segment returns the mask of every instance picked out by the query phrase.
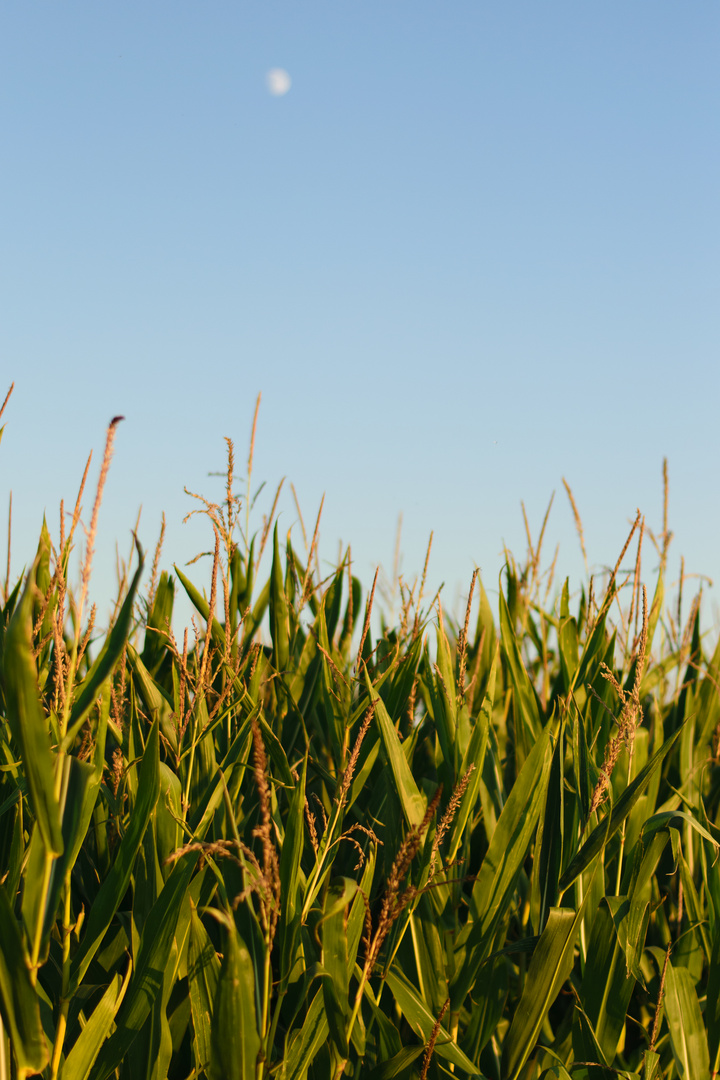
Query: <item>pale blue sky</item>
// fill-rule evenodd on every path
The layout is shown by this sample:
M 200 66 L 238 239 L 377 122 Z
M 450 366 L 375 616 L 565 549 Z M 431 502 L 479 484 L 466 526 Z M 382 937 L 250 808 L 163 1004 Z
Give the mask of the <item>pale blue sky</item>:
M 548 552 L 561 541 L 560 569 L 578 579 L 581 563 L 561 476 L 568 477 L 583 515 L 591 564 L 613 563 L 637 506 L 660 528 L 662 457 L 670 458 L 673 561 L 718 578 L 718 376 L 720 8 L 716 0 L 571 0 L 353 0 L 207 0 L 7 0 L 0 14 L 0 295 L 0 389 L 17 382 L 0 454 L 0 508 L 14 489 L 13 571 L 32 556 L 44 509 L 55 532 L 59 498 L 72 501 L 88 450 L 100 455 L 106 422 L 123 413 L 101 521 L 96 587 L 100 601 L 111 592 L 114 540 L 125 548 L 140 503 L 142 541 L 152 547 L 163 508 L 169 520 L 164 563 L 189 559 L 207 540 L 180 520 L 191 507 L 183 485 L 219 498 L 225 434 L 235 439 L 241 475 L 256 395 L 262 393 L 254 478 L 273 488 L 284 474 L 295 483 L 308 526 L 326 492 L 321 554 L 334 560 L 339 538 L 352 544 L 358 573 L 368 585 L 378 561 L 391 568 L 398 511 L 404 513 L 403 570 L 409 577 L 420 569 L 430 528 L 436 530 L 430 581 L 445 580 L 450 605 L 478 562 L 489 592 L 496 587 L 503 541 L 523 553 L 522 498 L 537 531 L 551 492 L 558 490 L 548 530 Z M 273 66 L 288 70 L 293 86 L 282 98 L 269 95 L 264 77 Z M 284 528 L 297 519 L 290 498 L 282 503 Z

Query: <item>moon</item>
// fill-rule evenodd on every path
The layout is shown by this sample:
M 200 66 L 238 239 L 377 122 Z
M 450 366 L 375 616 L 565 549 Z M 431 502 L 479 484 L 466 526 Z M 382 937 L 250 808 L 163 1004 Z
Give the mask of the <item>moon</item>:
M 273 96 L 284 96 L 289 90 L 291 86 L 291 79 L 287 71 L 281 68 L 273 68 L 268 71 L 266 75 L 266 83 L 269 93 Z

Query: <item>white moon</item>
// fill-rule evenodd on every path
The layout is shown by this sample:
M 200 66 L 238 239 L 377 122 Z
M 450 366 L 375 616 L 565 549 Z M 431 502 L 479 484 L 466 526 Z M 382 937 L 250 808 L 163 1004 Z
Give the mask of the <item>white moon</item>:
M 291 86 L 291 78 L 286 70 L 279 68 L 273 68 L 267 72 L 266 79 L 267 88 L 272 96 L 283 96 L 288 92 Z

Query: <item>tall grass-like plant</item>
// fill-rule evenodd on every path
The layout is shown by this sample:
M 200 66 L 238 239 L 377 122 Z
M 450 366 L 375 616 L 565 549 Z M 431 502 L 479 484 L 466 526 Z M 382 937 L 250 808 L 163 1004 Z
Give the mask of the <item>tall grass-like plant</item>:
M 639 517 L 613 570 L 574 594 L 541 568 L 541 534 L 521 563 L 507 553 L 496 618 L 477 572 L 472 579 L 465 620 L 456 625 L 436 597 L 425 604 L 424 581 L 400 588 L 400 617 L 372 634 L 375 585 L 365 599 L 348 554 L 324 581 L 316 559 L 320 519 L 302 552 L 279 533 L 274 504 L 260 531 L 251 535 L 249 510 L 256 413 L 244 496 L 236 495 L 231 441 L 224 502 L 195 498 L 213 540 L 208 592 L 184 569 L 159 573 L 159 548 L 141 599 L 145 557 L 140 545 L 120 589 L 111 626 L 101 636 L 88 603 L 98 512 L 118 418 L 110 426 L 76 591 L 68 580 L 69 557 L 78 536 L 87 471 L 66 533 L 64 509 L 56 540 L 44 524 L 31 569 L 16 583 L 6 571 L 0 625 L 0 1077 L 256 1080 L 477 1076 L 498 1080 L 623 1076 L 703 1080 L 720 1069 L 720 848 L 720 648 L 707 655 L 696 600 L 685 623 L 663 601 L 670 536 L 666 517 L 656 538 Z M 171 622 L 178 588 L 195 606 L 194 628 L 177 642 Z M 652 599 L 645 591 L 642 554 L 654 542 L 659 572 Z M 584 550 L 580 516 L 568 489 Z

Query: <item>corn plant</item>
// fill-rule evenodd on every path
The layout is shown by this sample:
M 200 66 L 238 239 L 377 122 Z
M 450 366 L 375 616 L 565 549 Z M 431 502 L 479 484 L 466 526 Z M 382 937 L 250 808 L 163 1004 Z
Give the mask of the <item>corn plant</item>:
M 198 499 L 214 544 L 209 590 L 202 591 L 186 568 L 158 574 L 159 547 L 142 596 L 145 556 L 138 542 L 107 632 L 100 634 L 87 607 L 98 512 L 118 418 L 111 423 L 77 589 L 67 581 L 86 479 L 67 528 L 54 542 L 45 524 L 29 571 L 16 583 L 6 580 L 0 617 L 0 1078 L 277 1080 L 462 1076 L 504 1080 L 617 1076 L 701 1080 L 720 1069 L 720 875 L 717 818 L 720 811 L 720 647 L 707 655 L 697 598 L 685 623 L 663 599 L 670 537 L 666 518 L 655 542 L 659 571 L 652 599 L 642 582 L 641 550 L 649 531 L 638 516 L 615 568 L 575 592 L 541 569 L 540 539 L 520 564 L 508 553 L 495 614 L 477 572 L 471 582 L 465 619 L 453 620 L 420 581 L 401 589 L 401 617 L 373 635 L 374 585 L 366 597 L 347 557 L 323 580 L 316 560 L 320 518 L 305 552 L 280 534 L 274 508 L 253 538 L 249 526 L 250 489 L 237 496 L 230 440 L 224 502 Z M 172 629 L 176 590 L 188 595 L 197 615 L 179 643 Z M 635 539 L 634 565 L 623 567 Z

